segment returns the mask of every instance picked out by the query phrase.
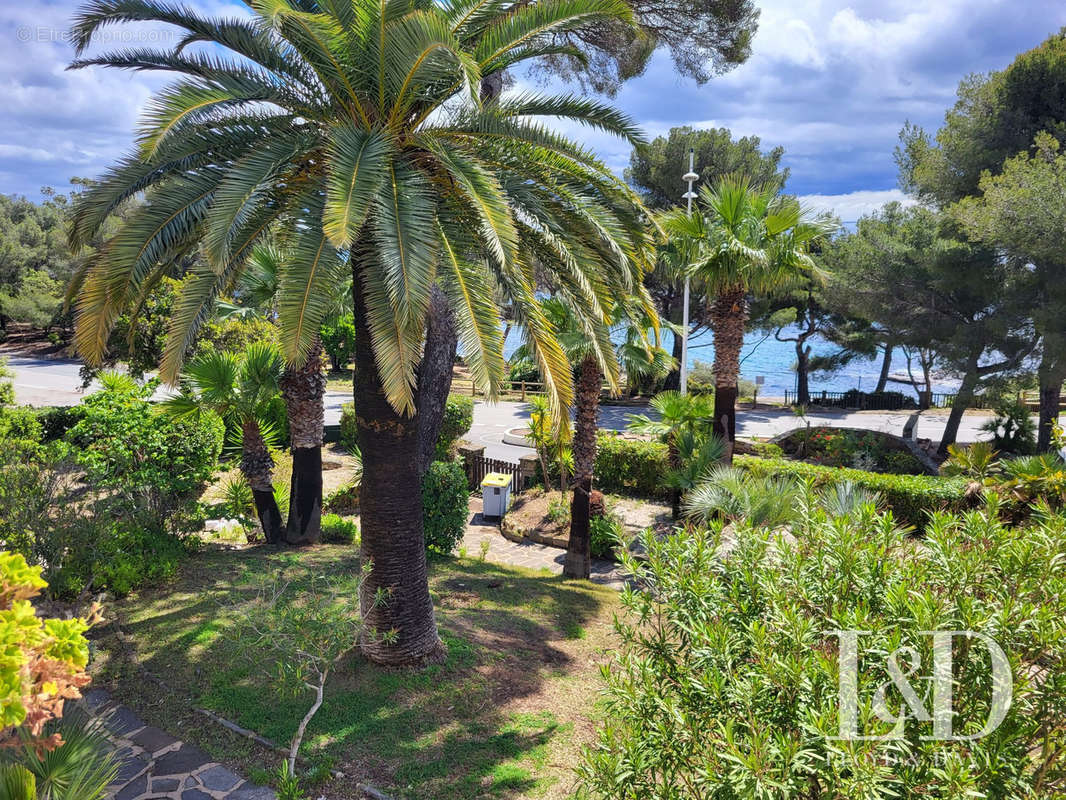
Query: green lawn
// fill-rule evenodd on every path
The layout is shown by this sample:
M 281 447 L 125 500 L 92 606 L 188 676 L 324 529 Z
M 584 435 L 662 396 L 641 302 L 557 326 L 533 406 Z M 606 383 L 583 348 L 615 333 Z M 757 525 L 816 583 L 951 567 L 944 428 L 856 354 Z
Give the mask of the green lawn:
M 471 559 L 440 558 L 431 563 L 431 583 L 440 627 L 449 651 L 446 663 L 417 671 L 384 670 L 351 654 L 328 685 L 325 703 L 311 724 L 303 752 L 400 798 L 568 797 L 573 787 L 572 769 L 580 744 L 591 738 L 599 662 L 612 640 L 611 620 L 619 602 L 613 590 L 524 570 L 505 568 Z M 286 745 L 311 697 L 281 697 L 271 691 L 262 665 L 250 662 L 229 634 L 228 608 L 252 587 L 254 576 L 283 568 L 299 579 L 310 568 L 317 573 L 354 574 L 357 560 L 349 547 L 321 546 L 295 554 L 257 550 L 205 552 L 189 560 L 177 582 L 125 600 L 110 610 L 114 623 L 100 633 L 94 670 L 98 684 L 106 684 L 152 723 L 185 736 L 247 774 L 275 766 L 281 759 L 189 711 L 181 696 Z M 331 797 L 358 796 L 343 778 L 311 791 Z M 162 691 L 142 670 L 164 679 L 171 691 Z

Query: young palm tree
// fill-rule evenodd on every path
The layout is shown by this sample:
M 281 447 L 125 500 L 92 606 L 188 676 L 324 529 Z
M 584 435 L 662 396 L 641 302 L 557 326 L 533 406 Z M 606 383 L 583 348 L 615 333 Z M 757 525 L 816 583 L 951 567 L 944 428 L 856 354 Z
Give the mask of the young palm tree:
M 419 485 L 437 431 L 452 358 L 426 330 L 451 318 L 475 378 L 492 392 L 505 373 L 494 292 L 501 287 L 531 338 L 554 406 L 563 409 L 573 397 L 568 363 L 535 298 L 537 270 L 547 270 L 585 316 L 605 318 L 611 296 L 642 294 L 645 216 L 633 193 L 586 149 L 546 129 L 539 119 L 566 118 L 637 141 L 636 127 L 612 108 L 580 98 L 524 95 L 480 107 L 479 77 L 548 54 L 579 54 L 554 38 L 591 24 L 630 24 L 631 15 L 623 0 L 558 0 L 518 6 L 499 0 L 249 0 L 250 18 L 209 19 L 160 0 L 90 0 L 72 29 L 79 54 L 104 26 L 128 22 L 164 22 L 185 30 L 176 49 L 120 51 L 74 63 L 176 72 L 183 78 L 153 98 L 137 149 L 82 195 L 73 217 L 72 244 L 88 242 L 112 211 L 144 196 L 81 280 L 74 340 L 88 361 L 99 362 L 114 318 L 151 287 L 167 254 L 190 242 L 202 242 L 207 258 L 175 307 L 161 374 L 171 380 L 219 288 L 233 285 L 251 249 L 276 224 L 290 232 L 295 254 L 282 274 L 279 314 L 285 360 L 298 365 L 307 361 L 337 277 L 350 274 L 356 330 L 355 406 L 363 461 L 361 555 L 374 566 L 362 586 L 369 628 L 396 635 L 367 637 L 363 652 L 382 663 L 415 663 L 442 653 L 428 589 Z
M 682 209 L 669 212 L 663 221 L 664 230 L 690 247 L 689 271 L 715 298 L 710 313 L 714 344 L 715 406 L 714 433 L 725 441 L 734 442 L 738 378 L 749 294 L 771 294 L 791 288 L 800 280 L 818 272 L 808 252 L 810 244 L 834 231 L 836 225 L 805 211 L 794 197 L 782 195 L 778 183 L 754 186 L 747 177 L 733 175 L 722 178 L 715 185 L 702 187 L 697 212 L 690 217 Z M 731 460 L 731 447 L 726 454 Z
M 293 462 L 290 489 L 290 500 L 285 529 L 285 541 L 289 544 L 300 545 L 316 543 L 321 537 L 322 483 L 322 449 L 324 428 L 324 400 L 326 381 L 322 371 L 322 350 L 320 338 L 315 337 L 302 364 L 297 362 L 287 363 L 280 384 L 286 408 Z M 262 309 L 275 318 L 280 292 L 280 280 L 288 254 L 277 242 L 267 242 L 254 247 L 238 284 L 237 294 L 249 306 Z M 330 287 L 334 295 L 334 305 L 338 307 L 343 297 L 342 286 Z
M 618 391 L 620 357 L 623 350 L 629 357 L 627 375 L 635 378 L 649 365 L 656 363 L 653 354 L 655 346 L 647 341 L 647 327 L 657 332 L 658 321 L 639 308 L 628 309 L 625 298 L 619 298 L 611 319 L 614 330 L 624 327 L 626 335 L 624 343 L 616 347 L 611 337 L 612 326 L 582 317 L 566 302 L 558 297 L 541 302 L 546 316 L 558 333 L 559 341 L 576 374 L 574 406 L 572 501 L 568 548 L 563 576 L 588 579 L 590 572 L 590 499 L 594 474 L 600 398 L 605 380 L 612 391 Z M 643 341 L 643 359 L 637 356 L 638 344 Z
M 211 352 L 191 361 L 183 375 L 186 392 L 160 402 L 163 412 L 178 418 L 193 418 L 204 410 L 211 410 L 240 425 L 242 433 L 242 453 L 240 468 L 252 489 L 257 514 L 268 543 L 281 543 L 283 536 L 281 515 L 273 490 L 273 460 L 264 437 L 261 421 L 271 401 L 278 395 L 283 367 L 282 355 L 275 346 L 265 343 L 254 343 L 241 355 L 224 352 Z
M 676 391 L 670 390 L 658 393 L 652 400 L 650 406 L 655 413 L 654 417 L 646 415 L 632 415 L 628 428 L 634 432 L 655 436 L 667 444 L 669 461 L 672 475 L 667 477 L 672 489 L 672 511 L 675 518 L 680 516 L 682 491 L 684 487 L 686 468 L 685 458 L 700 458 L 700 463 L 706 462 L 703 453 L 721 453 L 721 438 L 712 434 L 712 422 L 715 406 L 714 398 L 707 395 L 691 394 L 683 395 Z

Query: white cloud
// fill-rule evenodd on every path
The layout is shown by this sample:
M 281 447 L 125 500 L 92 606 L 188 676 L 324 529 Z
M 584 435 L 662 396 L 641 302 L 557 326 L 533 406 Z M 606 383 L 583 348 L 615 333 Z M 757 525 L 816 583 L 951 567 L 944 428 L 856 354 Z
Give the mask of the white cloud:
M 861 190 L 840 194 L 814 194 L 800 195 L 799 199 L 802 204 L 816 212 L 828 212 L 835 215 L 846 224 L 851 225 L 860 217 L 878 210 L 888 202 L 898 202 L 906 206 L 914 205 L 914 201 L 897 189 L 890 190 Z

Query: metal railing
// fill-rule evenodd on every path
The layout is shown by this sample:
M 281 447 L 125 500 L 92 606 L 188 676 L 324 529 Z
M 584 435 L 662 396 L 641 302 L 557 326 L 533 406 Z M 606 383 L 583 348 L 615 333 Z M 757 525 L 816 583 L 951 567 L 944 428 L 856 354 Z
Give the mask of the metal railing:
M 869 393 L 856 390 L 837 392 L 822 390 L 809 392 L 809 405 L 842 408 L 852 410 L 886 410 L 890 411 L 918 409 L 919 403 L 916 398 L 899 392 Z M 931 393 L 930 398 L 930 408 L 948 408 L 955 400 L 955 394 L 943 393 Z M 785 405 L 790 406 L 799 405 L 797 392 L 785 390 Z

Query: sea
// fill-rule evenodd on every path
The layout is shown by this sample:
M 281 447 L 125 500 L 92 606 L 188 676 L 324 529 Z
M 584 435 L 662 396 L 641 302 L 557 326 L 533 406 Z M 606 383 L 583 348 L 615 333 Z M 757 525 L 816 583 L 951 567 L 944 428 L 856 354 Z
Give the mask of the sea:
M 764 379 L 758 393 L 764 397 L 783 397 L 786 391 L 796 392 L 795 351 L 793 342 L 781 342 L 772 335 L 754 331 L 746 335 L 741 357 L 741 378 L 755 382 L 759 375 Z M 840 392 L 851 390 L 874 391 L 880 372 L 881 359 L 856 358 L 845 367 L 831 374 L 813 373 L 809 382 L 812 395 L 821 391 Z M 689 366 L 693 366 L 696 362 L 714 363 L 713 333 L 704 331 L 689 340 Z M 937 374 L 933 380 L 933 392 L 954 392 L 959 382 L 948 375 Z M 836 346 L 820 337 L 814 337 L 807 342 L 812 346 L 812 355 L 827 355 L 836 351 Z M 896 378 L 906 378 L 907 370 L 906 358 L 898 349 L 894 354 L 890 374 Z M 520 331 L 512 329 L 505 346 L 505 354 L 508 358 L 522 342 Z M 909 383 L 890 382 L 887 388 L 915 396 L 915 392 Z M 663 346 L 669 350 L 672 346 L 672 334 L 667 330 L 663 335 Z M 781 336 L 792 336 L 792 329 L 786 328 Z M 920 379 L 920 367 L 915 363 L 915 375 Z

